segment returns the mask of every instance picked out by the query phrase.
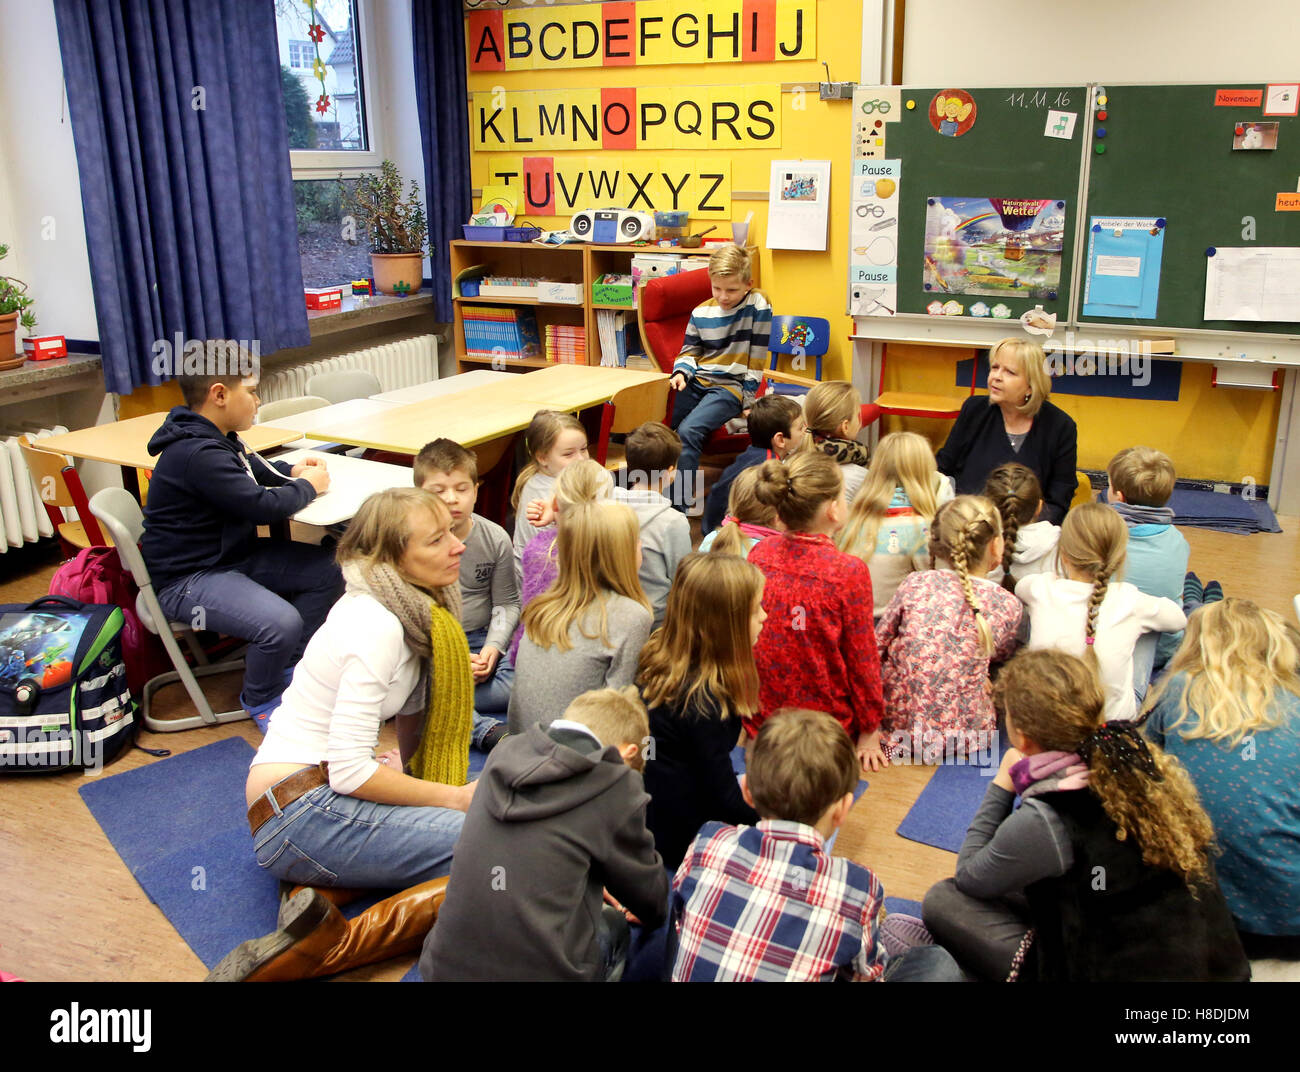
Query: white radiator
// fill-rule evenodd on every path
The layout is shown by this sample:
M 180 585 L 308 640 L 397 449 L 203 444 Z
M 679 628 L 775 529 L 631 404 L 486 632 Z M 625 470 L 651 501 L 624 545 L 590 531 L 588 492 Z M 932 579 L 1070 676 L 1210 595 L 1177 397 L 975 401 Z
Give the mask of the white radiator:
M 333 357 L 291 366 L 274 366 L 266 370 L 260 381 L 259 396 L 263 403 L 307 395 L 307 380 L 318 373 L 359 369 L 371 372 L 379 379 L 383 392 L 428 382 L 438 379 L 438 338 L 433 335 L 426 335 Z
M 65 427 L 40 428 L 35 425 L 0 427 L 0 525 L 3 529 L 3 537 L 0 541 L 0 553 L 6 553 L 11 546 L 16 548 L 44 537 L 53 537 L 54 531 L 19 445 L 17 436 L 26 433 L 37 439 L 68 432 Z M 64 510 L 65 520 L 72 520 L 72 511 Z

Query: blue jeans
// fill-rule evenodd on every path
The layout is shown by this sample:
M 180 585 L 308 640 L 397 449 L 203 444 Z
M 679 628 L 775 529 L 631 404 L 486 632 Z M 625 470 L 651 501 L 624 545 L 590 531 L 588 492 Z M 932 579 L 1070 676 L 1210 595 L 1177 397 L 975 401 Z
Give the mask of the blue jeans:
M 307 642 L 322 623 L 343 590 L 343 582 L 331 550 L 299 543 L 260 539 L 246 560 L 218 569 L 200 571 L 172 583 L 157 593 L 161 608 L 170 620 L 240 638 L 248 642 L 242 701 L 246 709 L 263 704 L 281 694 L 288 683 L 284 671 L 298 661 Z
M 487 714 L 504 716 L 507 712 L 515 675 L 515 670 L 509 658 L 509 641 L 503 651 L 492 674 L 485 681 L 475 684 L 474 705 L 476 711 Z M 471 654 L 477 654 L 487 640 L 487 628 L 465 631 Z
M 602 911 L 597 927 L 596 936 L 605 969 L 605 982 L 620 982 L 626 967 L 631 937 L 630 926 L 622 912 L 607 904 L 602 906 Z
M 677 431 L 682 442 L 682 451 L 678 464 L 678 474 L 668 495 L 675 508 L 684 512 L 690 507 L 695 488 L 700 455 L 712 432 L 742 413 L 741 402 L 724 387 L 702 387 L 697 380 L 691 380 L 684 389 L 677 393 L 670 426 Z
M 275 814 L 253 836 L 258 865 L 286 882 L 301 885 L 402 889 L 449 874 L 453 852 L 465 818 L 464 813 L 447 808 L 382 804 L 337 794 L 327 784 L 314 788 L 281 810 L 268 795 Z

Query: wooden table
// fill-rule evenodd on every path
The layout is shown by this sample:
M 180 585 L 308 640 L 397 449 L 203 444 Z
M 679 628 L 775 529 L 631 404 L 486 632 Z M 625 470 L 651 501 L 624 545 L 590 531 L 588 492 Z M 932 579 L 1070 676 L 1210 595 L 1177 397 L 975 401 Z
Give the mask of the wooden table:
M 147 447 L 150 440 L 162 425 L 168 414 L 159 412 L 45 438 L 40 441 L 41 448 L 77 458 L 119 465 L 122 470 L 123 485 L 138 501 L 140 496 L 136 469 L 153 470 L 158 457 L 149 453 Z M 301 433 L 282 427 L 256 425 L 239 435 L 251 451 L 258 452 L 298 439 Z
M 559 364 L 514 377 L 510 384 L 493 385 L 492 394 L 494 399 L 517 399 L 535 404 L 536 408 L 549 408 L 568 411 L 585 409 L 608 401 L 621 391 L 667 380 L 669 376 L 662 372 L 593 366 Z
M 483 369 L 477 369 L 468 372 L 371 396 L 374 401 L 408 404 L 493 383 L 517 378 L 517 374 Z
M 398 403 L 362 398 L 346 401 L 290 415 L 281 416 L 274 419 L 275 426 L 296 431 L 301 435 L 316 439 L 323 438 L 316 434 L 318 429 L 359 420 L 388 412 L 398 407 Z M 241 435 L 247 442 L 247 436 Z
M 293 516 L 295 520 L 305 524 L 325 527 L 350 520 L 369 496 L 377 492 L 397 487 L 411 487 L 413 483 L 412 470 L 408 467 L 308 450 L 295 450 L 278 456 L 276 460 L 294 464 L 312 455 L 323 460 L 330 476 L 330 488 Z

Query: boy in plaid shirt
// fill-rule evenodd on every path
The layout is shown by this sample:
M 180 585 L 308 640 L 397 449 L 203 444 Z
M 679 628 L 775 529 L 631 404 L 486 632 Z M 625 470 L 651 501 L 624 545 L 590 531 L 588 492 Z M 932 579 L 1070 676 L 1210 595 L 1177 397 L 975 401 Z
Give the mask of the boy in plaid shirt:
M 890 959 L 878 934 L 884 895 L 880 882 L 870 870 L 843 858 L 830 856 L 824 844 L 843 822 L 853 804 L 859 769 L 852 742 L 832 716 L 822 712 L 785 710 L 763 724 L 749 754 L 747 775 L 742 782 L 743 796 L 763 818 L 757 827 L 705 823 L 679 869 L 673 884 L 670 942 L 676 942 L 672 981 L 875 981 L 887 977 L 896 981 L 954 980 L 962 977 L 951 957 L 937 945 L 918 946 Z

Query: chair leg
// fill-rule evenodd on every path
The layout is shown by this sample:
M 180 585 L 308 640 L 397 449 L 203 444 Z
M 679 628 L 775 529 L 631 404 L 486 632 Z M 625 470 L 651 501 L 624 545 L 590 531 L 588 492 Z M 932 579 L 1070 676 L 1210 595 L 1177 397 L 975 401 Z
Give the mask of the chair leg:
M 210 660 L 200 644 L 196 633 L 191 630 L 186 630 L 181 634 L 197 666 L 205 666 L 210 664 Z
M 241 669 L 244 665 L 242 661 L 206 665 L 192 670 L 188 665 L 170 628 L 158 634 L 176 670 L 153 677 L 144 687 L 141 710 L 143 724 L 153 733 L 176 732 L 249 718 L 248 713 L 241 709 L 217 713 L 213 711 L 196 678 Z M 160 688 L 177 681 L 183 683 L 197 714 L 186 718 L 162 720 L 154 719 L 150 713 L 153 694 Z M 155 599 L 153 612 L 161 615 Z

